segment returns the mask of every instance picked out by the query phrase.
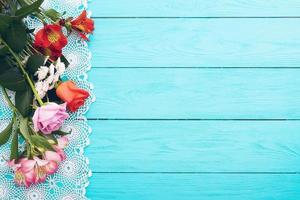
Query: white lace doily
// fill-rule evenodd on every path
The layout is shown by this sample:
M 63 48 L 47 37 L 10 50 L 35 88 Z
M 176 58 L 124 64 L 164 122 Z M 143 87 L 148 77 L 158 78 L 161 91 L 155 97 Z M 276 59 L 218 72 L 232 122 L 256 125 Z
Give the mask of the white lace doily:
M 76 113 L 70 113 L 70 118 L 65 122 L 64 129 L 72 129 L 71 133 L 68 137 L 70 142 L 65 151 L 67 155 L 67 159 L 61 163 L 58 171 L 55 175 L 48 176 L 46 182 L 42 184 L 34 185 L 28 188 L 16 186 L 13 181 L 14 174 L 7 164 L 5 159 L 9 159 L 10 149 L 10 142 L 0 147 L 0 151 L 2 155 L 0 158 L 0 199 L 15 200 L 78 200 L 87 199 L 85 196 L 85 189 L 89 183 L 88 178 L 92 175 L 88 165 L 88 159 L 83 155 L 84 149 L 89 143 L 89 136 L 91 129 L 87 123 L 87 119 L 83 116 L 88 109 L 90 104 L 96 99 L 92 91 L 92 84 L 87 81 L 87 72 L 91 67 L 91 55 L 87 43 L 80 38 L 75 32 L 67 38 L 69 42 L 63 53 L 71 64 L 66 71 L 64 76 L 68 79 L 75 81 L 80 88 L 84 88 L 90 92 L 91 96 L 87 101 L 85 105 L 79 109 Z M 87 9 L 87 0 L 44 0 L 43 8 L 53 8 L 61 12 L 66 12 L 66 16 L 77 16 L 85 9 Z M 0 130 L 3 130 L 9 122 L 12 114 L 4 99 L 0 91 Z M 31 28 L 38 28 L 43 25 L 34 19 L 28 18 L 25 23 Z M 25 146 L 20 143 L 19 147 Z

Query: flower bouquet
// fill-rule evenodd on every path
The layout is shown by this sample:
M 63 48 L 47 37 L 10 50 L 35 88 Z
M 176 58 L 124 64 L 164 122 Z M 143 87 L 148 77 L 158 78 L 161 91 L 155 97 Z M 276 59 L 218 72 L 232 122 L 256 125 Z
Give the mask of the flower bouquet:
M 4 145 L 11 140 L 10 158 L 6 158 L 9 165 L 14 172 L 14 180 L 17 185 L 29 187 L 30 185 L 40 183 L 45 181 L 47 176 L 55 173 L 58 169 L 59 165 L 66 157 L 64 149 L 68 144 L 68 136 L 69 132 L 62 131 L 61 128 L 64 122 L 69 116 L 69 112 L 75 112 L 83 105 L 89 96 L 88 92 L 77 87 L 75 83 L 71 80 L 62 80 L 62 75 L 70 63 L 63 54 L 63 48 L 68 44 L 68 35 L 73 32 L 77 32 L 83 40 L 88 40 L 88 34 L 92 33 L 94 29 L 94 21 L 87 17 L 87 12 L 83 11 L 77 18 L 67 17 L 64 13 L 60 13 L 53 9 L 45 10 L 41 7 L 43 0 L 0 0 L 0 84 L 2 88 L 4 96 L 13 114 L 10 122 L 7 126 L 0 134 L 0 145 Z M 26 27 L 24 19 L 28 17 L 35 18 L 45 25 L 39 30 L 33 30 Z M 18 145 L 21 140 L 25 142 L 25 147 L 21 149 Z

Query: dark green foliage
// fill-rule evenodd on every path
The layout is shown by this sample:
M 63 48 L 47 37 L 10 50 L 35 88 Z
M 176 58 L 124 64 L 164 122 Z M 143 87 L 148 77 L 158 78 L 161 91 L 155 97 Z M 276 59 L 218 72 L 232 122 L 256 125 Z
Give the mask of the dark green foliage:
M 18 53 L 22 51 L 24 49 L 27 42 L 27 37 L 26 28 L 24 24 L 21 20 L 13 20 L 13 23 L 10 23 L 5 32 L 5 33 L 2 34 L 2 36 L 5 41 L 14 52 Z
M 29 5 L 26 5 L 24 2 L 22 3 L 23 5 L 20 9 L 16 11 L 15 15 L 19 18 L 23 18 L 34 12 L 38 11 L 39 8 L 43 2 L 43 0 L 38 0 L 33 3 Z
M 32 75 L 34 75 L 36 71 L 37 71 L 40 66 L 44 65 L 45 57 L 46 56 L 38 55 L 31 55 L 28 60 L 26 66 L 27 71 Z
M 49 9 L 45 11 L 44 14 L 48 17 L 54 21 L 58 20 L 61 16 L 61 14 L 54 9 Z
M 17 91 L 22 91 L 26 89 L 26 83 L 24 78 L 18 68 L 14 67 L 8 67 L 8 69 L 4 71 L 4 72 L 0 74 L 0 85 L 10 90 Z M 0 71 L 2 71 L 1 69 Z
M 45 149 L 46 150 L 50 150 L 54 151 L 53 147 L 52 146 L 45 137 L 43 137 L 38 135 L 34 135 L 30 137 L 31 139 L 32 144 L 35 146 L 41 147 Z
M 22 115 L 24 117 L 28 117 L 31 112 L 32 109 L 33 93 L 31 89 L 26 82 L 26 89 L 21 91 L 17 91 L 15 97 L 15 105 L 18 110 Z
M 52 132 L 52 134 L 63 136 L 71 134 L 71 130 L 70 132 L 66 132 L 60 130 Z
M 18 153 L 19 155 L 18 148 L 18 136 L 19 132 L 17 131 L 15 131 L 13 135 L 11 146 L 11 149 L 10 160 L 17 159 L 18 159 Z

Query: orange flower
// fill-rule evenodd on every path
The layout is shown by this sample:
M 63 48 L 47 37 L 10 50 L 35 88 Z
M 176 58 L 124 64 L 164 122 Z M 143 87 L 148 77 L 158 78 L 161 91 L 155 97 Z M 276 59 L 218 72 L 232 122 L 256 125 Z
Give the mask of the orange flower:
M 65 102 L 67 103 L 67 107 L 68 107 L 70 111 L 74 112 L 84 104 L 86 99 L 89 97 L 89 93 L 85 90 L 78 88 L 73 81 L 67 81 L 62 83 L 57 87 L 56 92 L 57 96 Z
M 87 17 L 87 12 L 85 9 L 81 14 L 81 15 L 77 17 L 77 18 L 72 21 L 71 22 L 71 26 L 74 30 L 78 31 L 80 35 L 83 39 L 88 40 L 86 34 L 92 33 L 94 30 L 94 21 L 91 19 Z
M 67 45 L 67 39 L 65 35 L 63 34 L 61 26 L 54 24 L 50 24 L 52 25 L 46 25 L 40 30 L 36 33 L 35 37 L 34 46 L 40 50 L 43 54 L 53 57 L 57 57 L 61 56 L 61 52 L 63 48 Z

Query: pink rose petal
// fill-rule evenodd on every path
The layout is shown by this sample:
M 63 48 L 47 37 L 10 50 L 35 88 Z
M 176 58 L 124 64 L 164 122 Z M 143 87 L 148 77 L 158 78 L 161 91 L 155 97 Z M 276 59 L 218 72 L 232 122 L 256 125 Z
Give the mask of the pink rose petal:
M 68 113 L 66 111 L 66 103 L 59 105 L 55 103 L 50 103 L 38 108 L 37 108 L 32 119 L 33 120 L 34 128 L 35 131 L 40 131 L 44 133 L 45 134 L 49 134 L 55 131 L 59 130 L 59 129 L 62 125 L 65 119 L 69 117 Z

